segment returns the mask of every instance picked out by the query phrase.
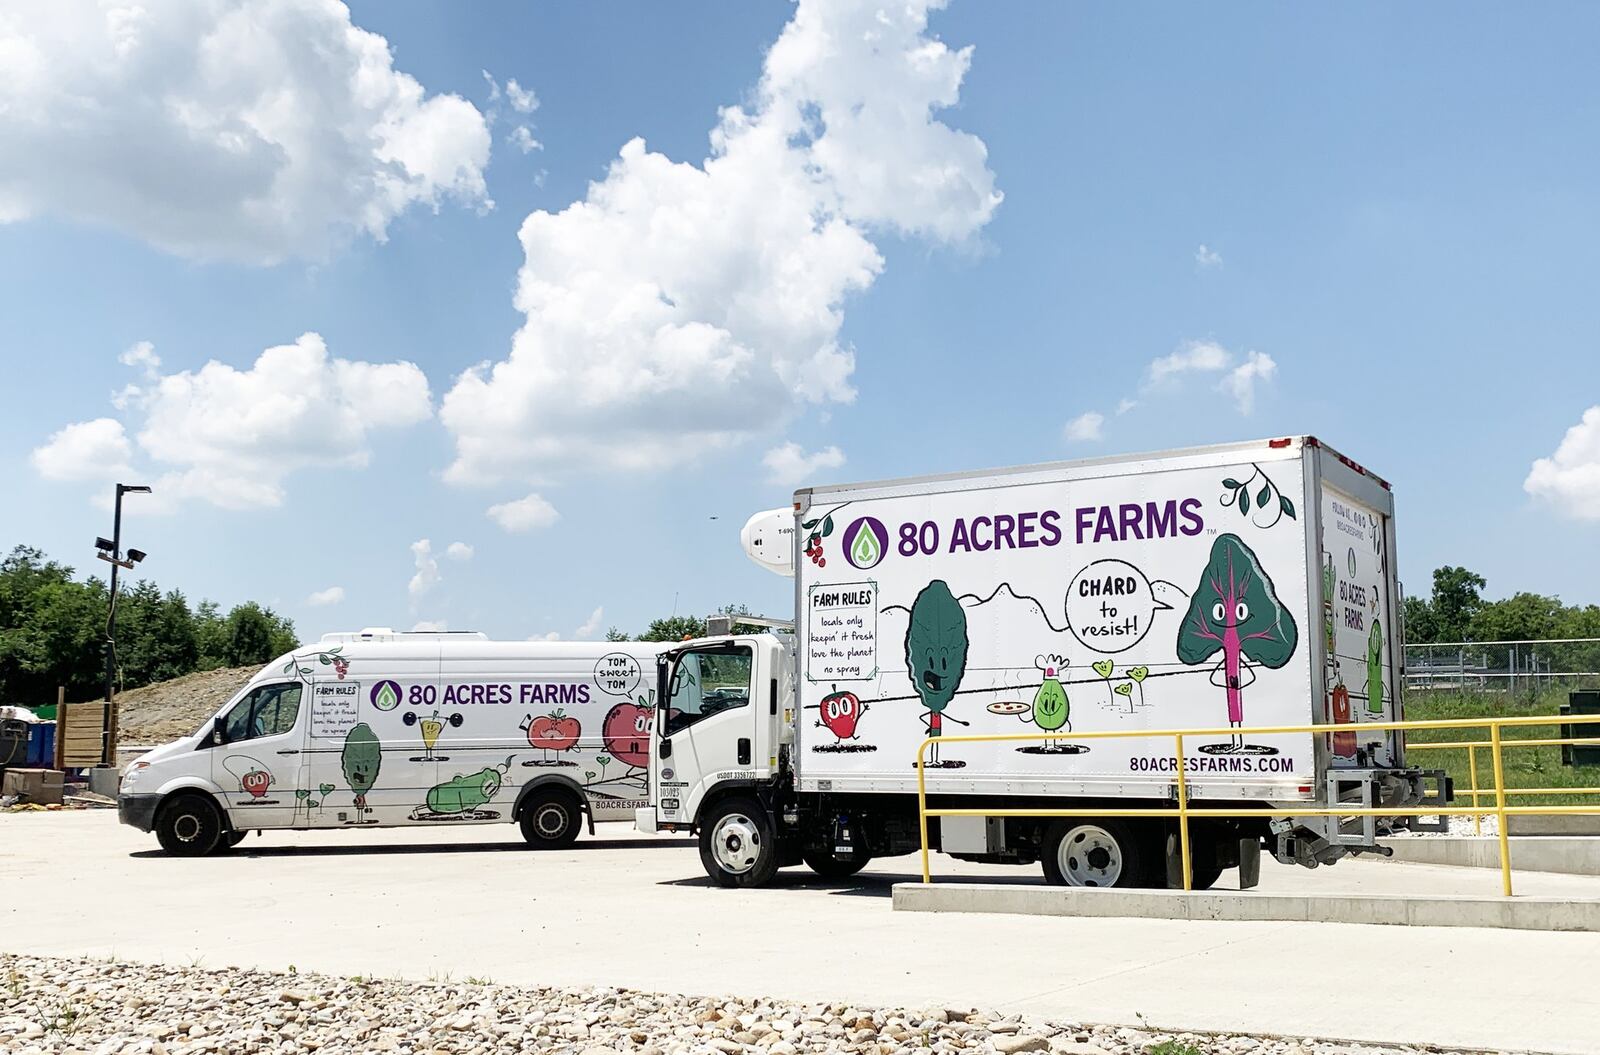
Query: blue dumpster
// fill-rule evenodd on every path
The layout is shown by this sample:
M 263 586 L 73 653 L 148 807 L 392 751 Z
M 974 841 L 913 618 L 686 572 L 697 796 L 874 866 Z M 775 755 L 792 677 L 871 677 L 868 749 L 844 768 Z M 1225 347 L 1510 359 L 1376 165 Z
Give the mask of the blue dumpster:
M 27 768 L 54 769 L 56 726 L 55 722 L 38 722 L 31 725 L 27 751 Z

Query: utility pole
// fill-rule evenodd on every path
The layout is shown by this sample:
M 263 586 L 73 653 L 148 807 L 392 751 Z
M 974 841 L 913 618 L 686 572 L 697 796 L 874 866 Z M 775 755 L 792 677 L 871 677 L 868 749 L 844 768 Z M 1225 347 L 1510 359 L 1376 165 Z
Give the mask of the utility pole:
M 125 559 L 120 548 L 121 540 L 122 499 L 126 493 L 152 493 L 151 487 L 140 485 L 128 485 L 117 483 L 115 493 L 113 538 L 108 542 L 103 538 L 97 538 L 98 558 L 111 563 L 106 634 L 105 698 L 102 721 L 103 736 L 102 763 L 114 765 L 117 728 L 114 700 L 116 660 L 115 643 L 115 619 L 119 570 L 130 569 L 146 557 L 146 552 L 130 548 Z

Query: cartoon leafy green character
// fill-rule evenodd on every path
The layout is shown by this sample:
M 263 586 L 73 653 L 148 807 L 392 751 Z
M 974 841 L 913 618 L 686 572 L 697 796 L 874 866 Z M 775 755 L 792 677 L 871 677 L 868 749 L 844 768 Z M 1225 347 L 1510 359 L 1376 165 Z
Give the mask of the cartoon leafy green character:
M 1242 695 L 1244 687 L 1254 681 L 1253 664 L 1276 670 L 1286 665 L 1297 647 L 1298 633 L 1295 621 L 1276 596 L 1274 585 L 1251 549 L 1237 536 L 1227 532 L 1217 538 L 1178 633 L 1177 656 L 1184 664 L 1194 666 L 1205 662 L 1220 651 L 1223 656 L 1212 672 L 1212 683 L 1225 688 L 1229 724 L 1237 729 L 1243 725 Z M 1242 735 L 1234 734 L 1226 751 L 1237 752 L 1244 749 Z
M 357 808 L 367 811 L 365 795 L 375 785 L 381 765 L 381 743 L 369 725 L 363 722 L 354 726 L 346 736 L 341 754 L 341 765 L 346 781 L 354 793 L 354 803 Z
M 1384 691 L 1382 679 L 1383 666 L 1382 661 L 1382 653 L 1384 640 L 1380 621 L 1373 618 L 1368 640 L 1367 659 L 1368 682 L 1367 687 L 1367 709 L 1370 714 L 1379 715 L 1384 714 Z
M 969 644 L 965 612 L 944 580 L 932 580 L 918 595 L 911 608 L 905 645 L 908 674 L 927 714 L 923 719 L 931 738 L 941 737 L 944 712 L 953 699 L 965 671 Z M 938 765 L 938 744 L 929 749 L 928 764 Z M 971 724 L 951 716 L 951 720 L 964 725 Z

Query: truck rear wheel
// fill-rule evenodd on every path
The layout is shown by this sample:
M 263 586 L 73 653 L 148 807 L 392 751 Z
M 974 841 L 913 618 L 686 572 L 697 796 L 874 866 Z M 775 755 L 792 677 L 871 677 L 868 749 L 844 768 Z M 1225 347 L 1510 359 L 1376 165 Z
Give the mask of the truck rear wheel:
M 1042 861 L 1046 881 L 1053 885 L 1088 887 L 1150 887 L 1147 849 L 1138 832 L 1119 820 L 1109 819 L 1057 820 L 1046 832 Z
M 223 837 L 222 819 L 214 802 L 206 795 L 188 793 L 176 796 L 163 805 L 157 818 L 156 829 L 157 838 L 164 851 L 173 856 L 192 857 L 205 856 L 217 848 Z
M 699 849 L 704 870 L 718 885 L 726 887 L 758 887 L 767 884 L 777 872 L 779 865 L 778 845 L 765 809 L 756 800 L 745 798 L 730 798 L 714 806 L 700 828 Z
M 803 862 L 822 879 L 835 880 L 847 878 L 856 874 L 864 868 L 871 860 L 869 855 L 862 853 L 847 857 L 840 857 L 821 849 L 808 849 L 802 852 Z
M 526 842 L 535 849 L 563 849 L 571 846 L 577 839 L 581 822 L 581 807 L 573 794 L 558 788 L 532 792 L 522 807 L 519 818 L 520 829 Z

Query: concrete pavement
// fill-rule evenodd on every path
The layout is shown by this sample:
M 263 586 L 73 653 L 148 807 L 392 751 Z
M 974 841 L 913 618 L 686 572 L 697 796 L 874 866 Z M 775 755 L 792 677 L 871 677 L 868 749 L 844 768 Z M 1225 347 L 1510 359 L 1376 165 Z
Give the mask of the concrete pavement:
M 893 913 L 888 899 L 893 882 L 914 878 L 915 857 L 875 866 L 856 884 L 823 884 L 804 870 L 785 871 L 774 889 L 729 892 L 709 885 L 688 842 L 639 836 L 615 824 L 562 853 L 527 852 L 511 826 L 352 831 L 253 836 L 234 854 L 188 861 L 160 856 L 153 838 L 118 825 L 110 812 L 0 815 L 0 890 L 21 891 L 0 901 L 0 949 L 37 954 L 110 955 L 141 960 L 418 978 L 470 976 L 523 984 L 597 984 L 696 994 L 733 993 L 909 1006 L 981 1006 L 1062 1019 L 1309 1036 L 1570 1053 L 1593 1051 L 1600 996 L 1590 980 L 1600 973 L 1600 935 L 1284 922 L 1227 922 Z M 1349 862 L 1313 873 L 1264 866 L 1265 889 L 1383 890 L 1398 882 L 1474 892 L 1498 879 L 1487 870 Z M 1039 882 L 1038 870 L 966 866 L 938 857 L 938 875 L 984 881 Z M 1594 880 L 1549 875 L 1529 882 L 1547 892 Z

